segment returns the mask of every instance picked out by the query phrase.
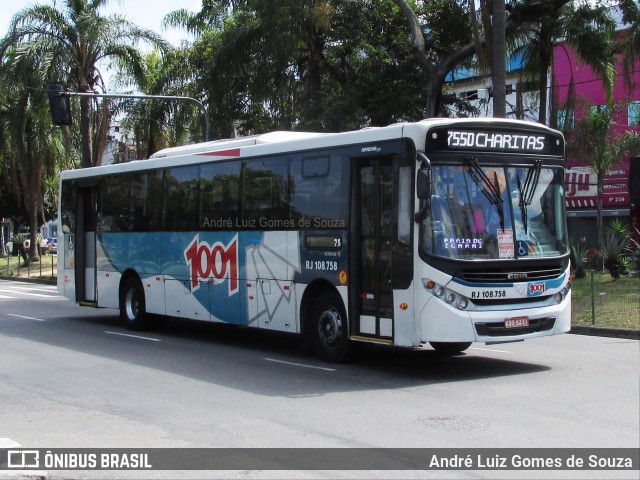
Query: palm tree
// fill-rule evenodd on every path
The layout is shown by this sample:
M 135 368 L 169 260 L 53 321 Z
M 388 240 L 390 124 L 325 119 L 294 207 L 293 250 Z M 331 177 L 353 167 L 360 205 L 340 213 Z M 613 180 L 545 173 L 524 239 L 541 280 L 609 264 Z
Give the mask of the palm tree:
M 456 50 L 442 55 L 432 50 L 425 40 L 422 21 L 408 0 L 392 0 L 405 15 L 408 21 L 411 39 L 411 50 L 419 67 L 424 73 L 427 99 L 424 113 L 426 117 L 432 117 L 439 113 L 442 88 L 447 74 L 457 66 L 470 59 L 477 54 L 490 43 L 488 38 L 491 33 L 491 24 L 483 19 L 483 32 L 478 31 L 475 22 L 471 22 L 471 28 L 474 34 L 473 40 L 466 44 L 458 46 Z M 510 2 L 505 22 L 505 38 L 510 39 L 522 31 L 524 27 L 539 21 L 544 15 L 557 15 L 561 8 L 570 2 L 570 0 L 547 0 L 549 1 L 515 2 Z M 473 16 L 474 3 L 470 2 L 470 8 Z M 487 7 L 489 2 L 482 2 Z
M 491 22 L 492 32 L 492 50 L 491 54 L 492 64 L 493 98 L 493 117 L 498 118 L 506 118 L 506 59 L 505 36 L 505 25 L 506 21 L 505 0 L 492 0 L 492 18 Z
M 630 87 L 631 83 L 630 73 L 637 59 L 640 58 L 640 7 L 637 0 L 619 0 L 619 6 L 623 14 L 623 22 L 630 25 L 628 36 L 622 45 L 623 49 L 624 69 L 625 80 Z
M 150 30 L 138 27 L 121 15 L 102 16 L 99 11 L 109 0 L 63 0 L 51 6 L 41 5 L 29 6 L 17 13 L 11 21 L 7 35 L 0 45 L 0 56 L 9 48 L 14 46 L 17 57 L 28 54 L 36 56 L 42 64 L 66 73 L 66 80 L 70 87 L 76 91 L 93 93 L 96 87 L 104 88 L 104 82 L 98 65 L 101 61 L 109 59 L 118 59 L 129 64 L 132 70 L 142 69 L 143 64 L 141 55 L 135 46 L 141 41 L 148 42 L 164 51 L 170 48 L 169 44 L 156 33 Z M 82 167 L 87 167 L 96 163 L 96 156 L 93 152 L 91 138 L 93 108 L 90 98 L 82 97 L 80 101 L 80 128 L 82 140 Z
M 615 23 L 608 8 L 599 4 L 584 3 L 577 6 L 571 2 L 558 11 L 550 7 L 543 9 L 540 17 L 537 21 L 529 23 L 514 41 L 514 47 L 524 49 L 527 67 L 525 76 L 537 80 L 539 97 L 539 123 L 547 124 L 548 73 L 553 61 L 554 43 L 562 39 L 573 48 L 579 60 L 590 67 L 603 81 L 608 105 L 612 101 L 614 85 L 616 77 L 615 58 L 615 41 L 614 37 Z
M 598 243 L 597 247 L 599 251 L 603 244 L 603 186 L 605 174 L 620 160 L 625 156 L 640 153 L 640 134 L 636 132 L 629 132 L 619 135 L 613 133 L 611 127 L 614 115 L 612 108 L 591 108 L 590 113 L 578 122 L 568 144 L 568 149 L 573 152 L 586 158 L 596 174 L 597 180 L 597 223 Z
M 193 106 L 178 102 L 125 102 L 120 103 L 121 110 L 127 114 L 122 124 L 125 129 L 134 132 L 136 141 L 139 147 L 137 153 L 138 158 L 147 158 L 159 149 L 183 143 L 198 137 L 198 132 L 203 130 L 197 127 L 190 129 L 200 116 Z M 118 69 L 118 85 L 121 89 L 134 88 L 148 95 L 168 95 L 183 96 L 190 86 L 189 81 L 194 77 L 188 61 L 189 51 L 186 47 L 172 50 L 162 57 L 156 50 L 144 55 L 145 68 L 141 71 L 129 71 L 129 65 L 122 63 Z
M 47 108 L 47 95 L 42 87 L 44 72 L 38 69 L 32 57 L 24 56 L 17 60 L 9 55 L 0 66 L 0 82 L 2 86 L 3 114 L 0 123 L 0 136 L 3 140 L 0 146 L 0 152 L 13 193 L 18 203 L 22 202 L 28 213 L 29 218 L 31 246 L 28 259 L 33 262 L 39 261 L 37 237 L 39 221 L 44 212 L 43 189 L 43 180 L 47 172 L 53 171 L 55 163 L 55 150 L 52 145 L 54 136 L 60 136 L 59 131 L 52 134 Z

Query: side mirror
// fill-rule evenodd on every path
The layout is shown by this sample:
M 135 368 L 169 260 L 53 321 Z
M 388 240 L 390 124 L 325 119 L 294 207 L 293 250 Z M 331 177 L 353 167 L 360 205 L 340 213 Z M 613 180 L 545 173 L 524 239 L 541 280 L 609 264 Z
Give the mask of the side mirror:
M 416 193 L 418 198 L 422 200 L 429 200 L 431 196 L 431 171 L 426 168 L 421 168 L 418 172 L 417 178 L 416 189 Z

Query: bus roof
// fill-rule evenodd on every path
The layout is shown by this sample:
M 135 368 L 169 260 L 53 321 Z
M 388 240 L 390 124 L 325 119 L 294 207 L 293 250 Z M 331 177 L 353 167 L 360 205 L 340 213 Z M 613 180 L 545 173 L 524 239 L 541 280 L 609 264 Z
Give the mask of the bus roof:
M 193 154 L 210 151 L 216 151 L 222 148 L 235 148 L 252 145 L 267 143 L 274 143 L 285 142 L 293 140 L 306 139 L 328 134 L 305 132 L 283 131 L 276 131 L 268 133 L 244 137 L 225 139 L 167 148 L 163 149 L 153 154 L 150 158 L 163 158 L 173 156 L 188 154 Z
M 354 144 L 371 143 L 403 138 L 412 138 L 417 145 L 424 144 L 426 133 L 431 127 L 452 124 L 460 126 L 467 124 L 483 125 L 496 124 L 514 126 L 528 126 L 543 130 L 553 131 L 538 123 L 505 119 L 481 118 L 456 119 L 446 118 L 432 118 L 416 122 L 399 123 L 383 127 L 370 127 L 359 130 L 337 133 L 300 132 L 290 131 L 277 131 L 251 136 L 205 142 L 163 149 L 155 153 L 148 159 L 68 171 L 63 172 L 63 178 L 79 178 L 114 173 L 170 167 L 178 164 L 183 165 L 196 164 L 213 160 L 275 154 L 293 151 L 301 151 Z

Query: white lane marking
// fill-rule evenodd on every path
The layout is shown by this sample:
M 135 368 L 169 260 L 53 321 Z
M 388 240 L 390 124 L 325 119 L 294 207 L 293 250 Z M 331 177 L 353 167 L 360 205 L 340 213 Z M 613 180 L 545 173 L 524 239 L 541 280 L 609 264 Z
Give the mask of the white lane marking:
M 0 448 L 2 449 L 17 448 L 22 446 L 21 444 L 10 438 L 6 437 L 2 438 L 0 438 Z
M 52 294 L 56 294 L 57 292 L 57 288 L 55 287 L 28 287 L 15 285 L 10 288 L 15 289 L 21 291 L 25 291 L 44 292 Z
M 509 351 L 508 351 L 493 349 L 484 348 L 476 347 L 470 347 L 470 349 L 477 350 L 493 352 L 500 353 L 513 353 Z
M 162 340 L 154 338 L 141 336 L 122 333 L 118 332 L 108 331 L 104 331 L 104 333 L 108 334 L 121 336 L 139 339 L 150 341 L 161 342 Z
M 2 289 L 0 292 L 17 294 L 18 293 L 22 294 L 23 295 L 28 295 L 40 297 L 51 298 L 55 297 L 55 295 L 46 294 L 34 293 L 23 291 L 16 292 L 16 291 Z
M 10 316 L 23 319 L 32 320 L 41 322 L 45 322 L 47 320 L 38 318 L 26 316 L 15 314 L 8 314 L 6 315 Z
M 49 288 L 52 288 L 49 286 L 39 286 L 41 285 L 35 286 L 34 286 L 14 285 L 13 284 L 12 288 L 23 290 L 41 290 Z
M 0 295 L 0 299 L 16 299 L 17 297 L 10 296 L 6 295 Z
M 293 362 L 285 361 L 271 358 L 263 357 L 263 360 L 278 363 L 307 368 L 320 370 L 333 372 L 337 371 L 336 369 L 332 368 L 322 367 L 304 364 Z

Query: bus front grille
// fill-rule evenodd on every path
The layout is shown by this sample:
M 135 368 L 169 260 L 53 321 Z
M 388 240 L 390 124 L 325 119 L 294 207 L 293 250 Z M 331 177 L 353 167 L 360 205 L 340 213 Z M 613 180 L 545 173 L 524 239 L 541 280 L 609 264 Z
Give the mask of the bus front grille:
M 565 272 L 565 267 L 559 265 L 557 266 L 544 267 L 542 268 L 533 266 L 529 268 L 521 266 L 512 268 L 508 268 L 485 270 L 461 270 L 455 275 L 466 282 L 489 283 L 526 282 L 546 280 L 557 278 Z

